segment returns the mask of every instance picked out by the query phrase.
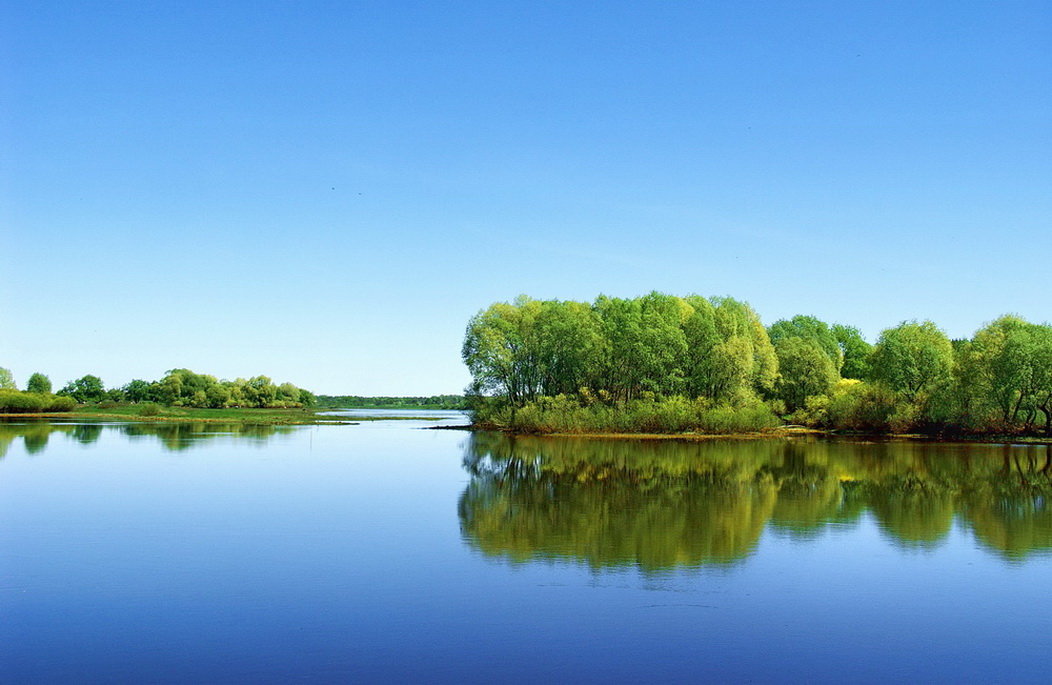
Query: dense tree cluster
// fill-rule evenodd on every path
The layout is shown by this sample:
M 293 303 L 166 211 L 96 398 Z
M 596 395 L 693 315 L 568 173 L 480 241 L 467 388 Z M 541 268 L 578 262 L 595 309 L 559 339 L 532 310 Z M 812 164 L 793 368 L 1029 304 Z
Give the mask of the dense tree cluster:
M 600 297 L 592 304 L 558 301 L 539 301 L 521 297 L 511 304 L 497 303 L 480 313 L 469 322 L 462 355 L 473 376 L 475 392 L 494 393 L 519 406 L 544 396 L 569 395 L 596 396 L 605 401 L 629 401 L 650 394 L 662 396 L 683 395 L 738 403 L 771 392 L 777 379 L 777 359 L 771 341 L 757 314 L 745 303 L 728 298 L 677 297 L 654 293 L 636 299 Z
M 220 380 L 213 376 L 195 373 L 187 369 L 174 369 L 167 372 L 161 380 L 150 382 L 136 379 L 117 390 L 108 392 L 109 398 L 117 401 L 140 402 L 150 401 L 165 405 L 210 408 L 237 407 L 272 408 L 293 408 L 313 405 L 315 401 L 313 394 L 290 383 L 275 384 L 269 377 L 260 375 L 248 379 Z
M 453 410 L 466 409 L 466 404 L 464 395 L 406 396 L 341 396 L 317 395 L 317 406 L 327 408 L 405 409 Z
M 187 369 L 171 369 L 158 381 L 133 380 L 122 387 L 107 389 L 99 377 L 89 374 L 69 382 L 52 396 L 50 378 L 37 372 L 29 378 L 25 392 L 19 392 L 8 369 L 0 369 L 0 412 L 70 411 L 76 404 L 113 403 L 136 403 L 151 402 L 166 406 L 208 408 L 293 408 L 313 406 L 316 402 L 313 394 L 290 383 L 275 384 L 268 376 L 256 376 L 248 379 L 220 380 L 213 376 L 195 373 Z
M 749 421 L 728 422 L 739 427 L 765 428 L 773 417 L 812 426 L 875 431 L 1052 432 L 1052 327 L 1004 315 L 976 333 L 971 340 L 951 341 L 934 323 L 910 321 L 884 331 L 875 345 L 868 344 L 856 328 L 804 316 L 778 321 L 766 329 L 748 304 L 729 298 L 676 297 L 654 292 L 634 299 L 600 297 L 593 303 L 534 300 L 523 296 L 511 303 L 495 303 L 469 321 L 462 355 L 473 377 L 471 392 L 479 421 L 524 430 L 578 431 L 603 430 L 708 431 L 715 410 L 748 413 Z

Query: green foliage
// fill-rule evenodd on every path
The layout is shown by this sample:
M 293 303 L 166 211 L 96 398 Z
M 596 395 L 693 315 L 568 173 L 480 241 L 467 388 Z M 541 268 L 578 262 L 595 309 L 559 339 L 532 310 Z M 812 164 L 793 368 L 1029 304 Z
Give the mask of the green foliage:
M 142 416 L 149 417 L 158 416 L 161 412 L 161 407 L 159 404 L 152 402 L 145 402 L 140 405 L 139 410 L 139 415 Z
M 966 400 L 969 407 L 979 413 L 989 413 L 1005 427 L 1022 422 L 1027 426 L 1034 426 L 1039 413 L 1044 413 L 1046 430 L 1052 430 L 1052 414 L 1050 404 L 1052 397 L 1052 327 L 1045 325 L 1034 325 L 1014 316 L 1003 316 L 980 330 L 970 342 L 959 349 L 960 376 L 968 382 L 971 393 Z
M 77 403 L 83 403 L 98 402 L 105 398 L 105 389 L 102 381 L 99 377 L 89 374 L 70 382 L 57 392 L 58 394 L 72 397 Z
M 127 384 L 122 388 L 127 402 L 138 403 L 147 401 L 151 396 L 151 383 L 144 380 L 134 379 Z
M 608 400 L 626 402 L 642 398 L 645 392 L 667 397 L 681 394 L 738 404 L 771 390 L 777 377 L 777 357 L 759 318 L 748 305 L 729 298 L 675 297 L 654 292 L 640 298 L 624 299 L 601 296 L 592 304 L 563 301 L 537 301 L 521 295 L 514 303 L 496 303 L 472 318 L 468 325 L 463 348 L 463 358 L 473 376 L 472 393 L 503 396 L 513 406 L 520 407 L 539 398 L 560 395 L 602 394 Z
M 843 358 L 843 364 L 840 370 L 841 377 L 848 379 L 857 379 L 861 380 L 869 378 L 869 358 L 873 346 L 866 342 L 857 328 L 840 324 L 834 324 L 831 329 L 836 339 Z
M 264 408 L 277 409 L 313 406 L 316 400 L 314 394 L 289 383 L 276 384 L 267 376 L 257 376 L 249 379 L 219 380 L 215 377 L 180 368 L 170 370 L 158 381 L 133 380 L 121 388 L 106 389 L 98 376 L 88 375 L 70 382 L 59 391 L 59 396 L 69 398 L 75 403 L 95 403 L 97 408 L 111 408 L 121 404 L 150 402 L 165 406 L 205 408 Z M 31 382 L 36 378 L 41 385 L 48 377 L 35 373 Z
M 812 316 L 798 315 L 789 320 L 781 320 L 774 323 L 768 330 L 769 337 L 777 350 L 779 342 L 792 338 L 796 338 L 807 341 L 828 357 L 836 373 L 839 373 L 844 361 L 844 355 L 837 337 L 827 324 Z
M 1041 430 L 1052 436 L 1052 328 L 1007 315 L 980 330 L 972 340 L 951 341 L 931 322 L 907 322 L 883 332 L 875 347 L 868 344 L 856 328 L 839 324 L 830 326 L 811 316 L 796 316 L 765 328 L 748 304 L 729 298 L 676 297 L 652 293 L 634 300 L 600 296 L 590 305 L 577 302 L 537 301 L 521 295 L 514 303 L 495 303 L 469 322 L 462 353 L 473 378 L 466 400 L 478 421 L 521 431 L 711 431 L 728 422 L 703 419 L 698 406 L 739 416 L 744 408 L 760 406 L 795 423 L 844 430 L 943 433 L 1033 433 Z M 742 425 L 762 425 L 763 417 L 754 417 Z
M 50 412 L 62 412 L 72 410 L 76 404 L 71 398 L 52 395 L 45 393 L 23 392 L 15 390 L 0 390 L 0 413 L 27 413 Z
M 187 368 L 171 369 L 158 381 L 152 383 L 140 380 L 133 380 L 122 389 L 122 396 L 131 402 L 152 402 L 166 406 L 216 409 L 230 407 L 253 408 L 296 408 L 313 405 L 314 399 L 313 394 L 290 383 L 276 384 L 267 376 L 256 376 L 249 379 L 219 380 L 214 376 L 195 373 Z
M 0 390 L 16 390 L 17 388 L 11 372 L 9 369 L 0 367 Z
M 311 394 L 314 404 L 304 406 L 316 406 L 320 408 L 355 408 L 414 409 L 459 410 L 468 409 L 467 397 L 460 395 L 416 396 L 399 397 L 383 396 L 376 397 L 354 396 L 334 396 L 320 395 L 315 398 Z
M 806 400 L 810 396 L 827 394 L 839 379 L 834 359 L 815 339 L 796 336 L 775 338 L 775 349 L 778 356 L 780 375 L 777 385 L 777 396 L 784 401 L 787 409 L 793 410 L 803 407 Z
M 29 413 L 42 412 L 47 405 L 45 396 L 34 393 L 23 392 L 15 390 L 4 389 L 0 391 L 0 411 L 10 413 Z
M 48 412 L 66 412 L 73 411 L 76 407 L 76 401 L 72 398 L 67 396 L 51 395 L 48 398 L 48 403 L 44 410 Z
M 660 398 L 646 392 L 639 400 L 584 403 L 577 397 L 564 395 L 539 398 L 519 407 L 493 400 L 476 409 L 476 420 L 481 424 L 526 433 L 687 433 L 722 434 L 761 431 L 779 425 L 779 420 L 767 405 L 756 400 L 740 406 L 713 403 L 705 399 L 691 400 L 682 396 Z
M 52 384 L 48 376 L 38 372 L 31 375 L 27 383 L 26 391 L 35 393 L 50 394 L 52 391 Z
M 871 357 L 870 364 L 873 379 L 884 383 L 909 402 L 915 400 L 923 393 L 932 390 L 950 379 L 954 363 L 953 348 L 947 336 L 930 321 L 918 322 L 903 322 L 897 327 L 885 330 L 881 335 Z

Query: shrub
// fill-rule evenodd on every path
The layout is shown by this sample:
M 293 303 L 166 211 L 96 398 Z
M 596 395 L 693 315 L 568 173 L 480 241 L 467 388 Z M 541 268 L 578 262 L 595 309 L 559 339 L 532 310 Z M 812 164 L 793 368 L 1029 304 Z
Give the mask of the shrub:
M 613 404 L 590 404 L 584 407 L 575 397 L 559 395 L 554 397 L 541 397 L 512 412 L 511 408 L 492 405 L 476 412 L 476 420 L 522 432 L 549 433 L 553 432 L 572 433 L 600 432 L 623 433 L 681 433 L 685 432 L 726 433 L 754 432 L 779 425 L 779 419 L 765 403 L 754 400 L 740 406 L 724 405 L 713 407 L 707 399 L 691 400 L 681 396 L 657 399 L 651 396 L 628 402 Z
M 72 397 L 53 395 L 48 398 L 48 403 L 45 411 L 54 412 L 66 412 L 71 411 L 76 408 L 76 402 Z
M 147 402 L 140 405 L 139 412 L 139 416 L 156 416 L 160 414 L 162 408 L 158 404 L 151 402 Z
M 863 431 L 888 431 L 891 416 L 897 411 L 897 399 L 892 391 L 880 383 L 866 383 L 855 380 L 843 380 L 838 383 L 829 399 L 828 410 L 828 425 L 833 428 Z
M 30 413 L 43 411 L 45 404 L 45 398 L 41 395 L 34 393 L 22 392 L 15 390 L 0 390 L 0 412 L 11 413 Z

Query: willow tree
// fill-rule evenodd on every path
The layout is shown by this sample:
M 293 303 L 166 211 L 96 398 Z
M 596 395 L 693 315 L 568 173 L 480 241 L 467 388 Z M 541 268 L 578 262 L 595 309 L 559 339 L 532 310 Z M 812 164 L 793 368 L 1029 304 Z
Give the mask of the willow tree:
M 920 395 L 933 390 L 950 379 L 954 358 L 952 346 L 947 336 L 931 321 L 918 322 L 910 321 L 883 331 L 873 351 L 870 362 L 873 379 L 885 384 L 906 400 L 912 402 Z
M 829 325 L 813 316 L 798 315 L 788 320 L 780 320 L 771 325 L 768 331 L 769 336 L 776 349 L 780 341 L 790 338 L 799 338 L 810 342 L 828 357 L 838 374 L 844 362 L 844 355 L 837 337 Z
M 776 353 L 766 330 L 755 311 L 747 304 L 728 297 L 712 298 L 715 326 L 721 341 L 713 348 L 711 366 L 714 374 L 711 397 L 718 400 L 739 401 L 759 394 L 764 395 L 773 392 L 778 373 L 778 362 Z
M 1030 324 L 1019 317 L 1007 315 L 999 318 L 978 331 L 972 339 L 968 363 L 975 365 L 981 384 L 980 388 L 988 401 L 996 407 L 1004 425 L 1014 422 L 1027 401 L 1032 390 L 1034 340 Z
M 1004 427 L 1023 425 L 1027 429 L 1033 428 L 1039 412 L 1044 415 L 1046 431 L 1052 426 L 1052 329 L 1047 325 L 1035 325 L 1015 316 L 1007 315 L 1001 317 L 979 330 L 963 350 L 961 357 L 962 375 L 968 379 L 971 399 L 975 405 L 991 407 Z
M 583 387 L 593 383 L 597 372 L 596 362 L 602 342 L 598 317 L 589 305 L 577 302 L 552 300 L 540 302 L 540 309 L 531 321 L 533 329 L 524 337 L 537 349 L 533 357 L 537 363 L 541 395 L 576 394 Z
M 840 324 L 833 324 L 831 330 L 836 339 L 842 355 L 843 361 L 840 371 L 841 378 L 864 380 L 869 378 L 869 358 L 872 351 L 872 346 L 862 336 L 857 328 Z
M 1046 433 L 1052 436 L 1052 326 L 1045 325 L 1032 325 L 1033 345 L 1033 372 L 1031 378 L 1032 389 L 1035 409 L 1043 414 L 1045 420 L 1044 427 Z
M 481 392 L 494 392 L 505 397 L 514 405 L 518 405 L 536 396 L 539 388 L 539 375 L 531 357 L 534 352 L 532 343 L 533 323 L 541 306 L 539 302 L 521 296 L 513 303 L 495 303 L 471 319 L 468 325 L 462 350 L 463 359 L 471 372 L 477 390 Z
M 774 344 L 778 357 L 780 374 L 777 384 L 777 394 L 786 404 L 786 408 L 790 411 L 803 407 L 808 397 L 828 394 L 840 378 L 833 360 L 829 355 L 815 340 L 796 336 L 779 338 Z

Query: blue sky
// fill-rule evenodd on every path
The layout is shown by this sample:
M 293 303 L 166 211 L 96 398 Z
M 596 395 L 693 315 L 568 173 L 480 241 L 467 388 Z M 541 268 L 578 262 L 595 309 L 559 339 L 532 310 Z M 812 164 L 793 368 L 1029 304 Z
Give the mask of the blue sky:
M 267 3 L 4 3 L 0 15 L 0 360 L 21 382 L 38 369 L 58 383 L 93 372 L 113 386 L 180 366 L 229 378 L 263 373 L 325 393 L 412 394 L 459 392 L 469 380 L 458 355 L 466 320 L 491 302 L 526 293 L 535 297 L 590 300 L 600 293 L 631 297 L 654 289 L 677 294 L 731 295 L 749 301 L 768 323 L 800 312 L 859 326 L 870 339 L 905 318 L 932 318 L 952 336 L 965 336 L 1003 312 L 1048 321 L 1052 232 L 1052 10 L 1050 2 L 727 3 Z

